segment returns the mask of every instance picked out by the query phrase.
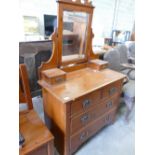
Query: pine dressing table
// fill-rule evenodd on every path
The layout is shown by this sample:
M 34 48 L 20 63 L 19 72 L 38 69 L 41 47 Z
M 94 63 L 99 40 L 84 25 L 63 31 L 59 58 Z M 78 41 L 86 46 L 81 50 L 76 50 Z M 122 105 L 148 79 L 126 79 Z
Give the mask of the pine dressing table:
M 92 45 L 93 33 L 91 28 L 93 11 L 94 8 L 88 0 L 83 1 L 79 0 L 74 1 L 70 0 L 58 0 L 58 27 L 52 35 L 53 45 L 53 53 L 48 61 L 43 63 L 38 69 L 40 78 L 38 82 L 42 88 L 44 110 L 46 117 L 46 122 L 49 128 L 52 132 L 55 138 L 55 145 L 60 155 L 71 155 L 87 140 L 95 134 L 106 125 L 114 122 L 119 104 L 119 100 L 122 90 L 123 80 L 125 79 L 125 75 L 111 70 L 107 68 L 108 63 L 98 59 L 98 55 L 95 55 L 92 50 Z M 73 34 L 77 37 L 74 41 L 66 38 L 66 34 Z M 74 53 L 67 56 L 65 52 L 68 45 L 68 50 L 73 50 L 67 53 Z

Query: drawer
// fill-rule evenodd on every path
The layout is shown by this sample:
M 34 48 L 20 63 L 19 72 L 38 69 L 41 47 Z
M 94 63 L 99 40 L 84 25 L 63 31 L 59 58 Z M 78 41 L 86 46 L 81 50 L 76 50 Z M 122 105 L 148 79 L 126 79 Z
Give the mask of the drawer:
M 106 112 L 112 109 L 112 108 L 117 106 L 118 104 L 119 98 L 115 97 L 112 97 L 114 98 L 101 102 L 103 104 L 99 104 L 89 110 L 89 111 L 79 115 L 80 116 L 73 117 L 71 120 L 71 134 L 77 133 L 76 132 L 80 129 L 84 127 L 102 115 Z
M 122 88 L 121 90 L 122 86 L 122 81 L 119 81 L 115 82 L 106 86 L 103 88 L 102 87 L 101 94 L 101 99 L 104 99 L 105 100 L 114 96 L 120 96 L 121 92 Z
M 97 110 L 98 117 L 99 117 L 105 113 L 112 110 L 114 107 L 118 107 L 119 101 L 120 98 L 116 96 L 114 97 L 113 97 L 107 100 L 103 101 L 100 102 L 102 103 L 98 105 L 98 112 Z
M 95 92 L 91 93 L 88 94 L 79 98 L 72 102 L 71 107 L 71 115 L 74 115 L 78 113 L 87 111 L 88 110 L 92 107 L 98 103 L 101 97 L 101 90 L 96 90 Z
M 93 123 L 92 123 L 84 129 L 79 131 L 78 133 L 71 137 L 71 153 L 75 152 L 80 145 L 81 145 L 92 136 L 99 130 L 106 125 L 107 125 L 113 122 L 115 118 L 116 110 L 116 108 L 113 108 L 111 111 L 103 115 Z

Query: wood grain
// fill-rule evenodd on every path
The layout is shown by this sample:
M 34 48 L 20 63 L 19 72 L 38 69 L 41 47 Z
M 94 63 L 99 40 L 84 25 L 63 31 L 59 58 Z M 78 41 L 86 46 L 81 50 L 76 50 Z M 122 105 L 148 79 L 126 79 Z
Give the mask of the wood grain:
M 99 130 L 105 126 L 114 122 L 116 113 L 116 108 L 114 108 L 109 112 L 104 114 L 99 118 L 84 128 L 83 128 L 77 132 L 74 136 L 71 137 L 71 154 L 72 154 L 76 151 L 79 146 L 80 146 L 90 138 L 92 138 L 90 137 L 99 131 Z
M 20 64 L 19 67 L 19 103 L 26 103 L 28 106 L 29 111 L 31 109 L 33 109 L 32 99 L 29 85 L 28 75 L 27 70 L 25 64 Z
M 30 110 L 29 112 L 23 113 L 19 115 L 19 128 L 21 133 L 25 139 L 25 143 L 23 147 L 20 150 L 20 154 L 21 154 L 25 155 L 37 150 L 40 147 L 44 146 L 46 148 L 45 150 L 48 150 L 48 147 L 51 147 L 51 150 L 47 151 L 47 155 L 51 155 L 50 152 L 53 154 L 54 155 L 52 152 L 54 150 L 52 146 L 53 146 L 53 142 L 54 138 L 53 136 L 47 128 L 40 119 L 34 110 Z M 37 155 L 39 155 L 38 153 Z
M 94 91 L 107 85 L 114 82 L 125 78 L 126 76 L 122 74 L 115 71 L 113 71 L 109 69 L 104 69 L 103 71 L 99 71 L 93 70 L 90 68 L 86 68 L 72 72 L 67 73 L 67 77 L 66 82 L 61 83 L 57 85 L 52 86 L 52 87 L 43 81 L 41 80 L 40 79 L 39 84 L 43 87 L 44 87 L 56 96 L 61 100 L 61 102 L 65 103 L 72 100 L 76 100 L 75 99 Z M 71 79 L 69 77 L 75 77 Z M 75 75 L 76 73 L 76 77 Z M 66 99 L 67 97 L 67 101 Z
M 115 118 L 119 104 L 119 99 L 122 91 L 122 87 L 123 81 L 126 76 L 113 70 L 107 69 L 107 63 L 104 62 L 98 59 L 99 55 L 94 55 L 92 48 L 92 40 L 94 36 L 93 31 L 91 27 L 92 23 L 93 10 L 94 8 L 88 0 L 83 3 L 79 0 L 75 2 L 68 0 L 58 0 L 58 27 L 57 32 L 54 33 L 55 39 L 55 44 L 53 56 L 39 68 L 39 73 L 41 74 L 40 79 L 38 82 L 41 87 L 42 87 L 43 101 L 46 119 L 46 124 L 48 124 L 49 128 L 55 136 L 55 145 L 60 155 L 70 155 L 74 153 L 86 140 L 90 138 L 96 133 L 104 126 L 113 122 Z M 89 15 L 87 28 L 85 42 L 84 44 L 79 45 L 82 49 L 84 45 L 86 46 L 85 51 L 81 51 L 82 55 L 84 52 L 85 56 L 78 59 L 74 56 L 70 55 L 64 58 L 62 54 L 63 36 L 63 12 L 66 11 L 86 13 Z M 43 77 L 47 69 L 52 69 L 57 68 L 65 72 L 66 72 L 66 80 L 60 83 L 50 84 L 47 79 Z M 79 33 L 81 41 L 83 36 L 78 29 L 75 33 Z M 77 23 L 74 28 L 79 28 L 80 27 Z M 54 76 L 56 72 L 51 74 L 51 76 Z M 81 29 L 85 28 L 82 24 Z M 80 44 L 78 42 L 73 42 Z

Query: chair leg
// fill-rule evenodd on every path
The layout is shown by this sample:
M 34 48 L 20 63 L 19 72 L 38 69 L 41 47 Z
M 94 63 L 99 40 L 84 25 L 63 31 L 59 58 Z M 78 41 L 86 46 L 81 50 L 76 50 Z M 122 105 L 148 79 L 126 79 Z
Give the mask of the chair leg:
M 129 115 L 131 112 L 131 110 L 127 108 L 127 110 L 125 115 L 125 119 L 128 123 L 129 119 Z
M 125 100 L 125 103 L 127 107 L 127 110 L 125 115 L 125 119 L 128 123 L 129 119 L 129 116 L 132 110 L 133 110 L 134 104 L 134 102 L 135 104 L 134 99 L 129 99 L 131 100 L 127 99 L 129 100 Z

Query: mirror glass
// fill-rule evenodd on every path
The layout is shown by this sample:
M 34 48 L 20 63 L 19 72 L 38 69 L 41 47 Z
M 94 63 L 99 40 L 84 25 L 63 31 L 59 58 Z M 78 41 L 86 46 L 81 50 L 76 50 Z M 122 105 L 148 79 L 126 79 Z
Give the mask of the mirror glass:
M 88 24 L 89 14 L 84 12 L 70 11 L 64 11 L 63 14 L 63 36 L 62 53 L 62 60 L 66 60 L 68 58 L 69 60 L 76 59 L 81 59 L 85 58 L 86 44 L 87 36 Z

